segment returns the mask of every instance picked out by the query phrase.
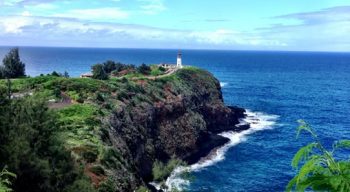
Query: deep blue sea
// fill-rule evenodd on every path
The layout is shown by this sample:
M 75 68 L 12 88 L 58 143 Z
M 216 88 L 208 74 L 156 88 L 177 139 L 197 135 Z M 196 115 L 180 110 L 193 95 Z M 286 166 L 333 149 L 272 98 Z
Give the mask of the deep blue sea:
M 221 82 L 224 99 L 227 105 L 236 105 L 248 109 L 257 116 L 261 118 L 262 127 L 246 134 L 236 135 L 234 143 L 226 148 L 220 158 L 209 166 L 200 168 L 193 172 L 195 179 L 187 187 L 189 191 L 218 191 L 222 192 L 241 191 L 283 191 L 288 182 L 295 173 L 290 164 L 294 154 L 299 148 L 310 141 L 308 134 L 303 134 L 297 141 L 296 136 L 297 119 L 304 119 L 312 125 L 324 143 L 329 147 L 334 140 L 343 139 L 350 139 L 350 53 L 285 52 L 243 51 L 217 51 L 195 50 L 182 50 L 184 64 L 196 66 L 206 69 L 213 73 Z M 125 49 L 93 49 L 71 48 L 38 48 L 22 47 L 20 51 L 21 58 L 26 64 L 27 74 L 32 76 L 49 73 L 55 70 L 59 72 L 68 71 L 71 76 L 78 76 L 82 73 L 90 71 L 90 65 L 110 59 L 137 65 L 143 63 L 152 64 L 164 62 L 175 63 L 177 50 Z M 0 59 L 10 49 L 3 46 L 0 50 Z M 343 151 L 339 156 L 349 157 Z

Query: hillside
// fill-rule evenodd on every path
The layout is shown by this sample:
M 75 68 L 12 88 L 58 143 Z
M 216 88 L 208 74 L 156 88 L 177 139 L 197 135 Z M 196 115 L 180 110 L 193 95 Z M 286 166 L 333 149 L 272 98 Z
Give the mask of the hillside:
M 80 172 L 84 181 L 90 182 L 94 187 L 88 190 L 109 191 L 133 191 L 153 180 L 152 169 L 156 163 L 161 162 L 165 164 L 172 159 L 177 159 L 190 164 L 205 156 L 213 149 L 225 143 L 229 140 L 216 134 L 230 130 L 240 131 L 236 126 L 240 117 L 244 117 L 244 110 L 236 107 L 228 107 L 224 105 L 220 85 L 217 79 L 207 71 L 191 67 L 185 67 L 168 76 L 154 79 L 142 78 L 111 78 L 107 80 L 98 80 L 86 78 L 69 78 L 50 76 L 45 76 L 12 80 L 13 99 L 42 98 L 48 103 L 48 112 L 55 114 L 58 128 L 56 137 L 63 142 L 64 150 L 70 154 L 74 165 Z M 0 93 L 6 93 L 6 80 L 0 80 Z M 76 185 L 76 180 L 72 179 L 70 185 Z

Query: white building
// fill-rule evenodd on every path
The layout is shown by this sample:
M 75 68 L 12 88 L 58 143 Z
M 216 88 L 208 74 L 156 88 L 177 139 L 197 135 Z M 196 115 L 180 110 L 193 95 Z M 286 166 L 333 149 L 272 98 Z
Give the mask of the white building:
M 177 66 L 176 64 L 177 68 L 182 68 L 183 67 L 182 64 L 182 55 L 180 51 L 179 52 L 177 56 Z

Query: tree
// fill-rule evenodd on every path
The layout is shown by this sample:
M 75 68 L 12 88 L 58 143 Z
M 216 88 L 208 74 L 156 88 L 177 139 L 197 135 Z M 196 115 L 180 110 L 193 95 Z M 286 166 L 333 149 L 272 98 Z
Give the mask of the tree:
M 137 72 L 144 74 L 145 75 L 149 75 L 151 71 L 151 68 L 147 65 L 143 63 L 143 64 L 139 66 L 137 70 L 139 71 Z
M 5 78 L 4 69 L 4 67 L 0 65 L 0 79 L 1 79 Z
M 51 74 L 51 76 L 60 77 L 62 75 L 58 73 L 59 72 L 53 71 Z
M 63 76 L 66 78 L 69 78 L 70 77 L 67 71 L 65 71 Z
M 25 64 L 20 60 L 19 53 L 19 49 L 17 48 L 12 48 L 9 53 L 4 57 L 3 62 L 4 67 L 3 72 L 4 76 L 7 78 L 16 78 L 25 76 Z
M 45 191 L 49 192 L 54 191 L 63 191 L 63 189 L 73 184 L 79 174 L 78 170 L 74 167 L 74 162 L 70 154 L 66 149 L 62 141 L 59 136 L 59 125 L 57 119 L 56 114 L 49 110 L 46 103 L 47 99 L 35 96 L 16 99 L 4 99 L 0 106 L 0 167 L 7 166 L 9 171 L 15 173 L 17 177 L 13 184 L 14 191 L 29 191 L 27 192 Z
M 350 140 L 341 140 L 333 143 L 332 150 L 327 150 L 323 145 L 311 127 L 304 121 L 300 120 L 300 126 L 298 127 L 297 138 L 302 130 L 309 132 L 315 141 L 301 148 L 295 155 L 292 161 L 292 166 L 296 169 L 298 169 L 298 174 L 291 180 L 287 186 L 286 191 L 291 191 L 294 189 L 297 191 L 304 191 L 310 189 L 317 191 L 333 191 L 346 192 L 350 191 L 350 163 L 349 159 L 345 160 L 336 159 L 334 156 L 335 152 L 340 149 L 350 149 Z M 299 168 L 299 163 L 303 163 L 303 165 Z
M 104 80 L 108 79 L 108 75 L 105 71 L 104 69 L 104 65 L 100 64 L 95 64 L 97 65 L 92 66 L 93 78 L 96 79 Z
M 109 60 L 107 61 L 102 65 L 104 65 L 104 69 L 107 74 L 108 72 L 108 74 L 117 69 L 116 63 L 113 61 Z

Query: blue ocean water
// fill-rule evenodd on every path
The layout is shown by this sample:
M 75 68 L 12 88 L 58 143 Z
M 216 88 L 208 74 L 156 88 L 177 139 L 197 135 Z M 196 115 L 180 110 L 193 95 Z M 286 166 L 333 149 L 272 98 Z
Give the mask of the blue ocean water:
M 312 125 L 323 142 L 330 146 L 334 140 L 343 139 L 350 139 L 350 53 L 282 52 L 242 51 L 217 51 L 195 50 L 183 50 L 183 60 L 184 64 L 197 66 L 209 70 L 222 82 L 225 103 L 229 105 L 236 105 L 246 108 L 263 116 L 273 116 L 275 123 L 272 127 L 245 135 L 242 140 L 227 150 L 224 159 L 216 163 L 193 172 L 195 179 L 188 187 L 188 191 L 218 191 L 222 192 L 241 191 L 283 191 L 295 172 L 290 165 L 291 160 L 295 152 L 302 146 L 311 140 L 305 133 L 296 141 L 296 135 L 297 119 L 304 119 Z M 176 58 L 177 50 L 125 49 L 93 49 L 71 48 L 44 48 L 22 47 L 20 51 L 21 57 L 27 66 L 27 74 L 32 76 L 49 73 L 55 70 L 59 72 L 68 71 L 71 76 L 78 76 L 82 73 L 89 71 L 92 64 L 110 59 L 127 63 L 138 64 L 145 63 L 149 64 L 165 62 L 174 63 Z M 0 50 L 0 59 L 10 49 L 3 46 Z M 348 155 L 344 153 L 339 156 Z

